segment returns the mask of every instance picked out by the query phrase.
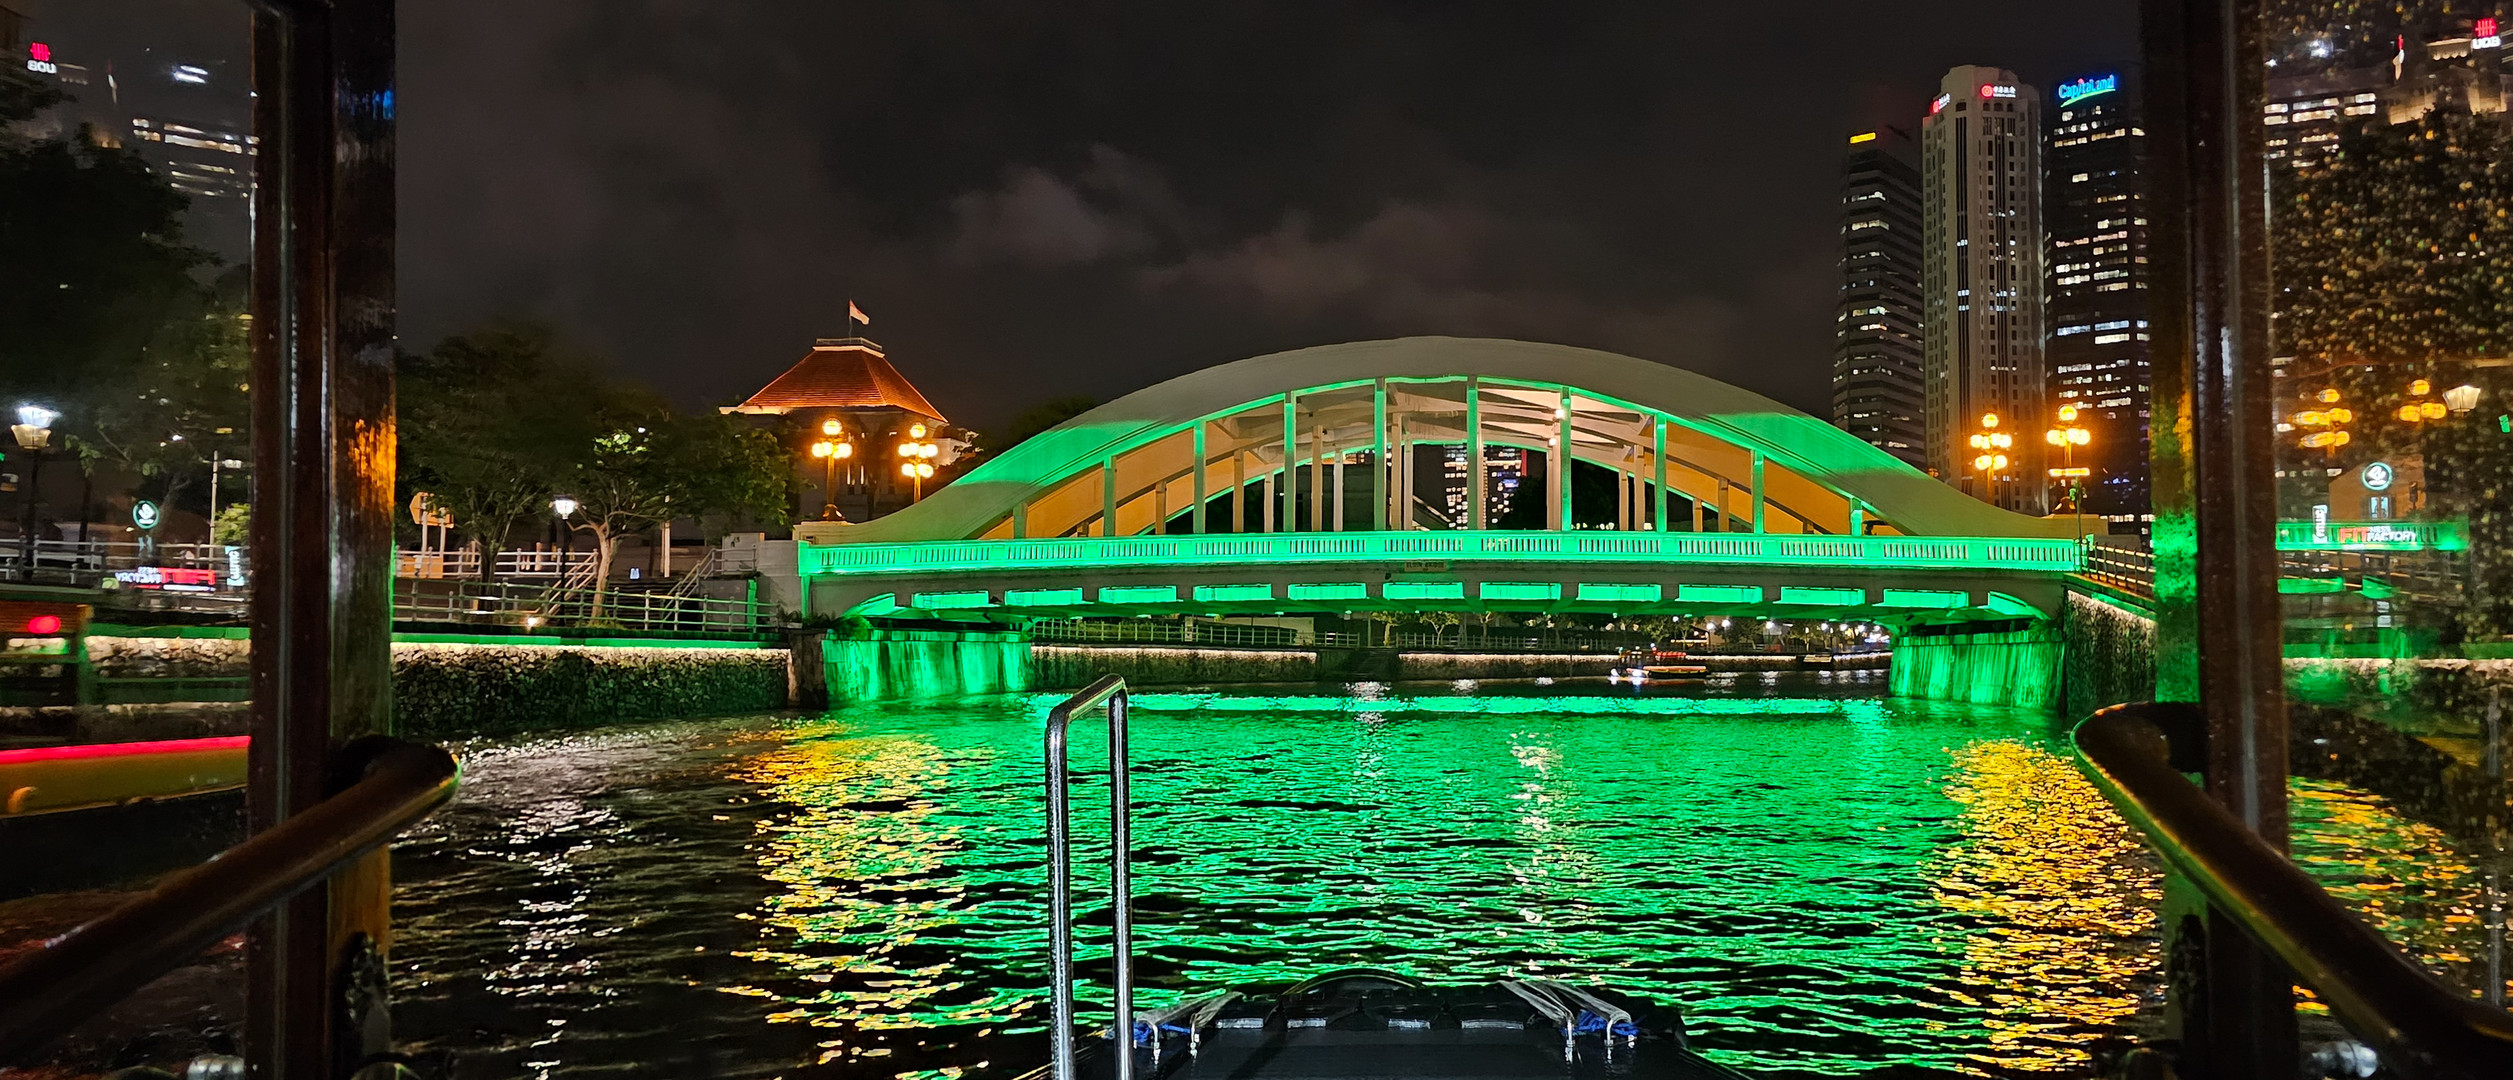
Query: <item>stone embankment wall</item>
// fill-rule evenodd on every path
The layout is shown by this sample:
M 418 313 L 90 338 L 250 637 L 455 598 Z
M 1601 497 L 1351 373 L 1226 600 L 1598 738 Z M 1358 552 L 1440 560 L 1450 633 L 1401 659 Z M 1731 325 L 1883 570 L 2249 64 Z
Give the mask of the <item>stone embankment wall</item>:
M 629 720 L 733 714 L 783 708 L 788 702 L 788 652 L 774 645 L 620 641 L 574 644 L 413 634 L 393 646 L 396 727 L 405 734 L 432 737 L 564 729 Z M 85 643 L 97 679 L 184 683 L 240 697 L 249 671 L 250 644 L 241 634 L 208 636 L 194 630 L 181 636 L 89 636 Z M 62 711 L 79 739 L 167 738 L 243 732 L 245 706 L 239 702 L 163 700 L 159 704 L 90 706 Z
M 2062 715 L 2077 720 L 2110 705 L 2153 700 L 2156 677 L 2155 628 L 2152 618 L 2125 605 L 2099 596 L 2071 592 L 2060 623 L 2065 649 L 2061 702 Z
M 832 706 L 864 701 L 941 698 L 1028 690 L 1033 683 L 1026 635 L 1008 631 L 857 628 L 830 633 L 823 638 L 822 652 L 828 701 Z

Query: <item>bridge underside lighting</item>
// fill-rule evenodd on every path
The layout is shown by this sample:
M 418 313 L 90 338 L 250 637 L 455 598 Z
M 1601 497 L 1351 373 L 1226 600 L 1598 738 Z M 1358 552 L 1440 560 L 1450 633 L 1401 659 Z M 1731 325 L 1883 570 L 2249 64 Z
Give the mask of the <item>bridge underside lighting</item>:
M 1855 588 L 1783 586 L 1780 590 L 1779 603 L 1786 605 L 1812 605 L 1846 607 L 1863 605 L 1866 598 L 1865 589 Z
M 1480 587 L 1479 596 L 1485 600 L 1555 601 L 1561 599 L 1561 585 L 1556 583 L 1488 582 Z
M 1193 597 L 1200 602 L 1240 602 L 1274 600 L 1274 586 L 1269 583 L 1238 583 L 1240 584 L 1200 585 L 1194 587 Z
M 1664 587 L 1656 584 L 1583 583 L 1578 584 L 1576 598 L 1584 602 L 1657 603 L 1661 601 Z
M 1891 608 L 1924 609 L 1952 609 L 1967 606 L 1970 601 L 1969 594 L 1963 591 L 1898 589 L 1882 589 L 1880 606 Z
M 1763 587 L 1750 585 L 1703 585 L 1685 584 L 1678 587 L 1678 600 L 1687 603 L 1714 604 L 1760 604 L 1764 598 Z
M 1180 596 L 1178 586 L 1108 586 L 1100 588 L 1098 598 L 1100 603 L 1125 605 L 1138 604 L 1163 604 L 1178 603 Z
M 1383 586 L 1382 594 L 1385 599 L 1393 601 L 1409 601 L 1464 600 L 1463 582 L 1449 581 L 1418 582 L 1390 581 Z
M 1005 605 L 1015 607 L 1033 607 L 1070 606 L 1082 603 L 1084 591 L 1078 587 L 1061 589 L 1009 590 L 1005 593 Z
M 991 594 L 983 590 L 962 591 L 917 593 L 913 597 L 913 606 L 921 609 L 934 610 L 980 608 L 992 606 Z
M 1358 582 L 1341 583 L 1299 583 L 1290 585 L 1288 589 L 1290 599 L 1298 601 L 1355 601 L 1368 599 L 1368 589 L 1366 584 Z

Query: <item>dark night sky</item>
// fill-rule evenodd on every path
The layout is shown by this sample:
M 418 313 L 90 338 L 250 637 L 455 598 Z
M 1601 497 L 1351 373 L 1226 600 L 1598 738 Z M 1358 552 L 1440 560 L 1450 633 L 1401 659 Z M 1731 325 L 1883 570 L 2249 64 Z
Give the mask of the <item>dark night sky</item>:
M 1181 372 L 1280 348 L 1406 334 L 1496 335 L 1597 346 L 1695 368 L 1821 412 L 1829 377 L 1835 178 L 1845 133 L 1882 122 L 1914 123 L 1942 70 L 1956 63 L 2004 64 L 2034 82 L 2124 62 L 2135 50 L 2127 1 L 1884 3 L 903 3 L 644 0 L 427 0 L 401 5 L 401 328 L 413 349 L 497 315 L 544 319 L 614 358 L 620 370 L 695 406 L 737 399 L 842 327 L 850 296 L 874 318 L 874 337 L 954 420 L 983 427 L 1051 394 L 1111 396 Z M 209 0 L 76 0 L 140 10 Z

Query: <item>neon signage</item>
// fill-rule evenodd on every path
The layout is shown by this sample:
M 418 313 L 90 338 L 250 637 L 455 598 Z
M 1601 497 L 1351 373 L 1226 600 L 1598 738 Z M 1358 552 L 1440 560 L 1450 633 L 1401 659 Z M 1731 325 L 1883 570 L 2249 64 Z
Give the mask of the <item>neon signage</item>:
M 58 74 L 58 66 L 52 57 L 52 51 L 48 43 L 34 42 L 29 44 L 29 56 L 26 62 L 26 69 L 32 72 L 47 74 Z
M 2500 48 L 2502 43 L 2497 19 L 2493 17 L 2482 17 L 2475 20 L 2473 24 L 2471 46 L 2472 50 Z
M 2055 93 L 2058 103 L 2065 106 L 2086 98 L 2116 91 L 2120 88 L 2118 73 L 2108 73 L 2103 75 L 2086 77 L 2064 82 L 2057 87 Z
M 1979 96 L 1984 99 L 2012 99 L 2018 97 L 2018 87 L 2011 84 L 1982 84 L 1979 88 Z
M 128 570 L 116 571 L 114 576 L 120 585 L 134 589 L 179 592 L 214 592 L 217 588 L 218 573 L 213 569 L 142 566 Z
M 1935 115 L 1943 111 L 1951 102 L 1951 94 L 1941 94 L 1932 100 L 1929 110 L 1930 115 Z

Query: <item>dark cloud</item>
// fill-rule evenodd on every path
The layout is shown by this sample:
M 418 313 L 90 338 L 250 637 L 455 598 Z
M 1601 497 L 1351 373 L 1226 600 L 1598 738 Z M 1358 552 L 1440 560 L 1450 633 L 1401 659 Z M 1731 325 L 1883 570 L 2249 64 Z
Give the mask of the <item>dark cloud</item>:
M 1692 367 L 1816 408 L 1825 398 L 1831 323 L 1832 188 L 1843 133 L 1884 120 L 1910 122 L 1946 66 L 1995 60 L 2039 80 L 2125 58 L 2134 36 L 2125 0 L 2070 7 L 1818 3 L 1790 8 L 1622 3 L 871 4 L 436 0 L 402 8 L 402 291 L 405 332 L 416 345 L 501 314 L 545 318 L 615 358 L 621 369 L 696 404 L 746 393 L 838 328 L 850 297 L 876 318 L 875 335 L 953 417 L 984 424 L 1055 393 L 1118 394 L 1171 374 L 1278 348 L 1406 333 L 1489 334 L 1602 346 Z

